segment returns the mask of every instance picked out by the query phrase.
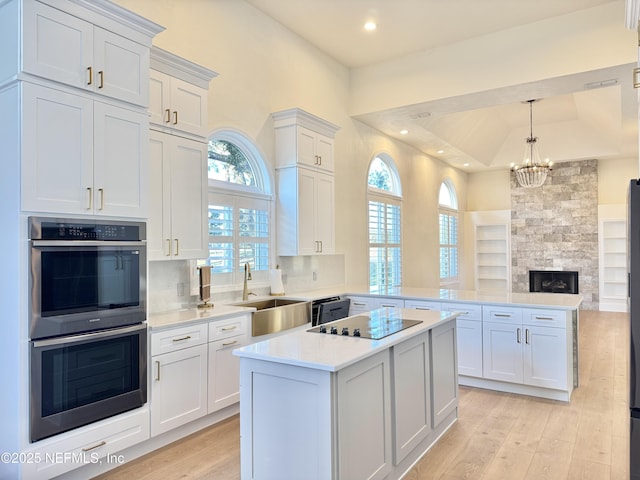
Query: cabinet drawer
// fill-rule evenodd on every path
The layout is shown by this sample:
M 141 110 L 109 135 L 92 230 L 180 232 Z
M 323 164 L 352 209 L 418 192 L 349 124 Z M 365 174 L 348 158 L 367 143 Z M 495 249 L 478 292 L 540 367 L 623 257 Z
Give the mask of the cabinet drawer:
M 175 351 L 197 345 L 207 343 L 208 339 L 208 328 L 207 323 L 201 323 L 188 326 L 180 327 L 156 333 L 152 333 L 151 338 L 151 354 L 152 356 Z
M 472 304 L 455 303 L 451 303 L 443 302 L 441 305 L 441 309 L 456 312 L 463 312 L 456 318 L 460 319 L 482 321 L 482 305 Z
M 351 301 L 350 304 L 350 310 L 349 314 L 352 315 L 355 313 L 367 312 L 377 308 L 377 301 L 371 298 L 367 297 L 349 297 Z
M 400 308 L 404 307 L 404 303 L 405 303 L 403 299 L 387 298 L 379 298 L 376 303 L 375 308 L 387 308 L 391 307 Z
M 565 311 L 545 309 L 535 309 L 523 308 L 523 323 L 529 325 L 536 325 L 560 328 L 566 328 L 567 312 Z
M 112 455 L 124 449 L 149 439 L 149 410 L 146 405 L 138 409 L 53 437 L 37 443 L 38 447 L 24 451 L 26 458 L 42 458 L 40 462 L 24 462 L 23 467 L 23 478 L 35 480 L 46 480 L 80 467 L 84 464 L 95 463 L 107 455 Z
M 508 306 L 502 306 L 486 305 L 482 307 L 483 321 L 487 321 L 507 323 L 513 323 L 522 324 L 522 309 Z
M 219 340 L 247 333 L 248 320 L 248 316 L 244 315 L 235 317 L 209 322 L 209 341 Z
M 413 300 L 405 300 L 404 304 L 405 308 L 409 308 L 421 310 L 442 310 L 442 303 L 433 301 Z

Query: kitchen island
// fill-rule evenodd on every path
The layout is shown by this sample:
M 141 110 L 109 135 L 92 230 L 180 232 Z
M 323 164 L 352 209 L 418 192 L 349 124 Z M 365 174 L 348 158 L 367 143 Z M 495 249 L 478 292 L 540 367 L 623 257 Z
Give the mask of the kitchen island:
M 458 402 L 456 336 L 456 312 L 382 308 L 366 314 L 374 322 L 414 321 L 414 325 L 379 339 L 300 331 L 243 347 L 233 352 L 240 357 L 241 470 L 243 479 L 335 479 L 354 480 L 368 478 L 400 478 L 456 420 Z

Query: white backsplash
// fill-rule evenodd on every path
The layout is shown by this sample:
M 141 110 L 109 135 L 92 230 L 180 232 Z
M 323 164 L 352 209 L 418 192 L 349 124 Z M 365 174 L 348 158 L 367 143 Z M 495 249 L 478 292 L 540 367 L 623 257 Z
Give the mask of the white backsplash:
M 173 261 L 149 262 L 148 283 L 149 313 L 158 313 L 186 308 L 195 307 L 199 302 L 198 295 L 191 295 L 191 284 L 192 280 L 191 263 L 186 260 Z M 325 255 L 318 256 L 279 257 L 277 263 L 283 272 L 282 277 L 285 290 L 285 294 L 289 294 L 345 284 L 345 264 L 343 255 Z M 213 286 L 211 296 L 211 302 L 227 303 L 240 301 L 242 294 L 242 286 L 235 290 L 217 290 Z M 270 291 L 268 284 L 261 287 L 255 285 L 251 290 L 260 296 L 269 295 Z

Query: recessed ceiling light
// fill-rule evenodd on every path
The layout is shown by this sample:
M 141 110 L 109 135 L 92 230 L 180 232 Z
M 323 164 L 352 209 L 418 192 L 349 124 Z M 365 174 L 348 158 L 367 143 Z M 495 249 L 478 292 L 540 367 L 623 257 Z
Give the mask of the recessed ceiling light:
M 377 29 L 377 24 L 373 21 L 367 21 L 364 25 L 365 30 L 369 31 L 373 31 Z
M 439 154 L 443 154 L 444 152 L 444 150 L 440 149 L 435 153 Z
M 410 132 L 406 129 L 404 129 L 399 132 L 402 135 L 406 135 Z
M 463 165 L 464 167 L 468 167 L 469 165 L 468 161 L 467 163 L 466 161 Z

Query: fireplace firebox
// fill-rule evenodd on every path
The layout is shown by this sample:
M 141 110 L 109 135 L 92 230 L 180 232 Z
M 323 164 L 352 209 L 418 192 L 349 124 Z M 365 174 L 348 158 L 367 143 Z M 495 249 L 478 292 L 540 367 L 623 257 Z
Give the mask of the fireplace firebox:
M 578 271 L 551 271 L 529 270 L 529 282 L 530 292 L 564 293 L 575 294 L 579 294 L 578 275 Z

